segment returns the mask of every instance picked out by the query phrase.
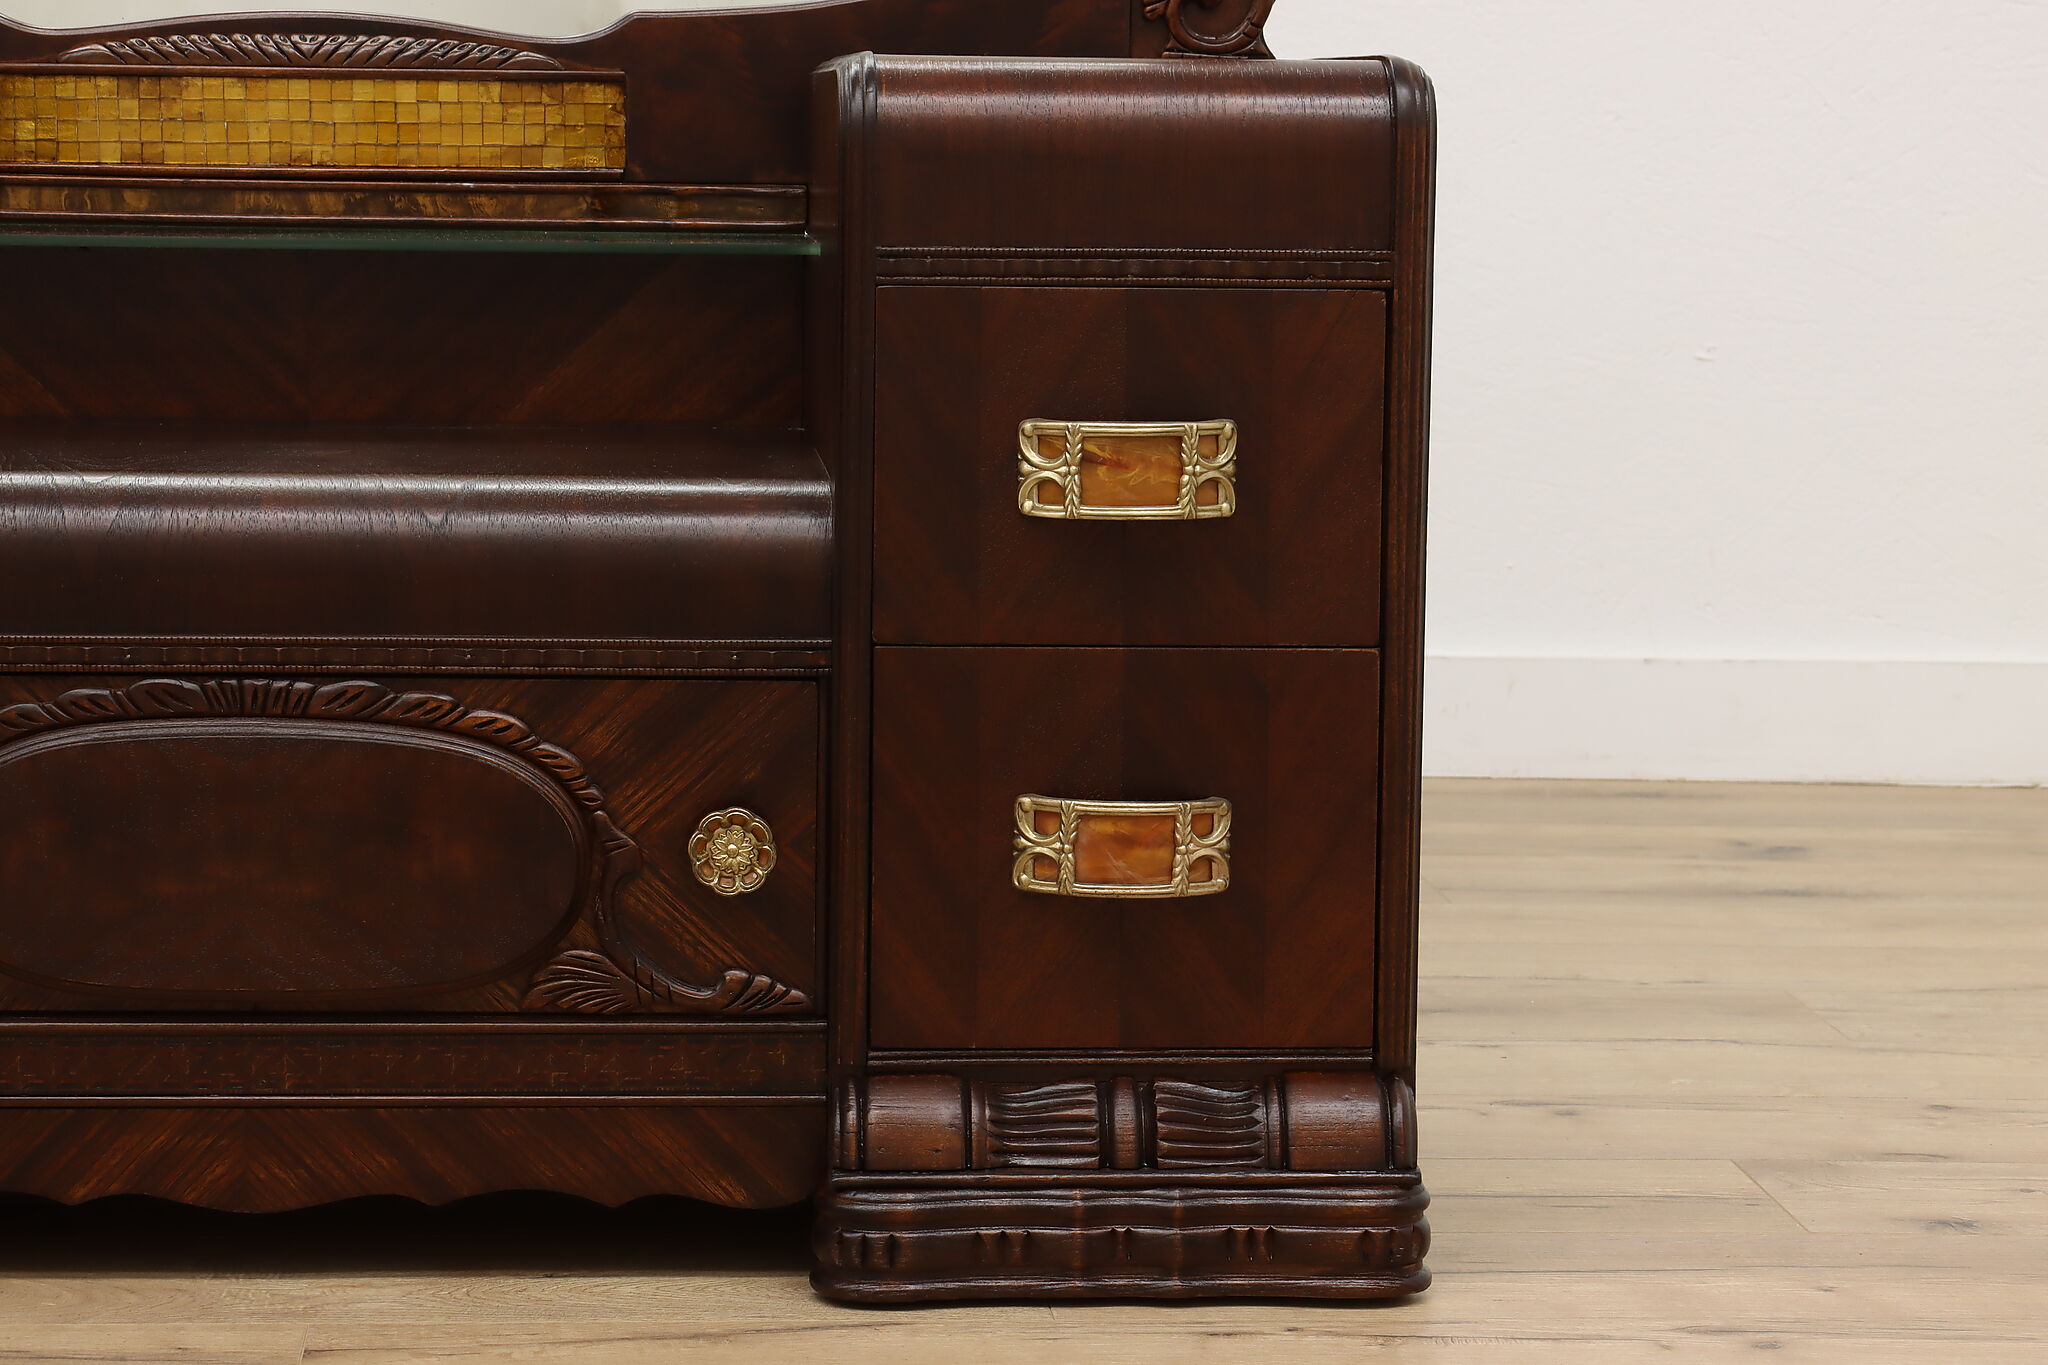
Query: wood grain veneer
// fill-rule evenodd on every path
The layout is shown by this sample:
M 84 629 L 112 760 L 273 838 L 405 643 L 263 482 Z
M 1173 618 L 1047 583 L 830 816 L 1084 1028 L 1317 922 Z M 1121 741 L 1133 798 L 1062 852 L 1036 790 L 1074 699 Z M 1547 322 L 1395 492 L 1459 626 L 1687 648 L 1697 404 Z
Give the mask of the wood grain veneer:
M 1268 0 L 834 0 L 638 17 L 585 37 L 544 41 L 360 16 L 246 15 L 60 33 L 0 25 L 0 632 L 0 1192 L 76 1202 L 130 1193 L 248 1212 L 388 1194 L 434 1203 L 536 1188 L 610 1204 L 666 1193 L 754 1208 L 817 1196 L 816 1287 L 857 1302 L 1011 1296 L 1402 1296 L 1428 1283 L 1413 1071 L 1416 784 L 1431 182 L 1427 82 L 1398 61 L 1271 62 Z

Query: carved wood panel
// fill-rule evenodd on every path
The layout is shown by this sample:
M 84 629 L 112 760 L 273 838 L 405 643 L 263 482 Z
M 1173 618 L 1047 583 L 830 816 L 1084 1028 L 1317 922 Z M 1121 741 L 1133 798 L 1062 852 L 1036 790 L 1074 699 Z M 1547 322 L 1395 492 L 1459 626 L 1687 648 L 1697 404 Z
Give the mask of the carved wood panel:
M 122 807 L 101 813 L 90 856 L 43 870 L 0 839 L 0 872 L 34 960 L 84 964 L 74 973 L 32 969 L 0 952 L 0 1009 L 63 1011 L 152 1008 L 517 1010 L 609 1014 L 801 1014 L 815 1011 L 817 689 L 808 683 L 459 680 L 90 679 L 26 676 L 0 681 L 0 753 L 73 735 L 130 737 L 127 766 L 146 770 L 140 784 L 99 768 L 72 771 L 60 803 L 40 798 L 21 819 L 56 821 L 47 831 L 6 831 L 47 848 L 72 851 L 97 778 L 126 794 Z M 435 786 L 409 782 L 403 807 L 378 788 L 364 759 L 309 770 L 293 762 L 317 741 L 374 731 L 408 742 L 461 747 L 472 767 L 494 757 L 557 789 L 582 828 L 567 856 L 574 900 L 540 912 L 564 921 L 525 950 L 508 941 L 483 979 L 468 984 L 404 963 L 443 961 L 479 930 L 441 912 L 507 864 L 521 881 L 559 874 L 494 825 L 471 832 L 476 810 L 433 805 Z M 688 844 L 706 813 L 744 804 L 774 822 L 780 856 L 772 878 L 738 903 L 701 886 L 692 870 Z M 165 801 L 183 802 L 178 817 L 224 826 L 221 838 L 163 841 Z M 392 860 L 399 888 L 380 896 L 340 859 Z M 340 825 L 334 846 L 292 833 L 298 810 Z M 264 764 L 239 766 L 206 748 L 231 741 L 259 745 Z M 187 783 L 168 758 L 170 743 L 197 745 L 197 780 Z M 0 764 L 0 806 L 8 799 L 9 767 Z M 237 830 L 266 843 L 238 845 Z

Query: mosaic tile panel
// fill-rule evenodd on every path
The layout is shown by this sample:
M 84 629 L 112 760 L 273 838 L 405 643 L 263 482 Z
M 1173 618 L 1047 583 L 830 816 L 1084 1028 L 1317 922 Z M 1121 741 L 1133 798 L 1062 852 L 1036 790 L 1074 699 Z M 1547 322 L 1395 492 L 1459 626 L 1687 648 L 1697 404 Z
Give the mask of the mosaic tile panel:
M 0 73 L 0 162 L 58 165 L 149 166 L 213 169 L 235 167 L 561 171 L 622 170 L 626 162 L 624 86 L 594 80 L 412 77 L 304 74 L 270 75 Z

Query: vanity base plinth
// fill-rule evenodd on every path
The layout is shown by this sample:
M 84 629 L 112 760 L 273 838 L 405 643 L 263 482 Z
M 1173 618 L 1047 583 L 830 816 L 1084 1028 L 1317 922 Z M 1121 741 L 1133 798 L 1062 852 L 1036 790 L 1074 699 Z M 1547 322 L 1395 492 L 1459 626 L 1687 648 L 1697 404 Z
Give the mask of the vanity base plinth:
M 1380 1300 L 1415 1294 L 1428 1287 L 1426 1193 L 1415 1173 L 1340 1175 L 1130 1172 L 1058 1172 L 954 1178 L 896 1174 L 840 1174 L 820 1196 L 813 1285 L 823 1296 L 844 1302 L 878 1304 L 941 1300 L 992 1299 L 1259 1297 Z

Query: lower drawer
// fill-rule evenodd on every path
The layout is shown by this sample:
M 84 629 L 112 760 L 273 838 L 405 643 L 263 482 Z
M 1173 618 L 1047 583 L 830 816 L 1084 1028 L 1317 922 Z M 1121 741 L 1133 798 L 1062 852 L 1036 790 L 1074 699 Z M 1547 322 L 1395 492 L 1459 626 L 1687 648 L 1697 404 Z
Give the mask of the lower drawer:
M 0 685 L 0 1012 L 39 1013 L 281 1011 L 664 1015 L 801 1015 L 818 1013 L 816 848 L 819 690 L 809 682 L 184 677 L 8 676 Z
M 1368 651 L 883 648 L 876 653 L 870 1040 L 881 1049 L 1360 1048 L 1370 1045 L 1377 866 L 1378 654 Z

